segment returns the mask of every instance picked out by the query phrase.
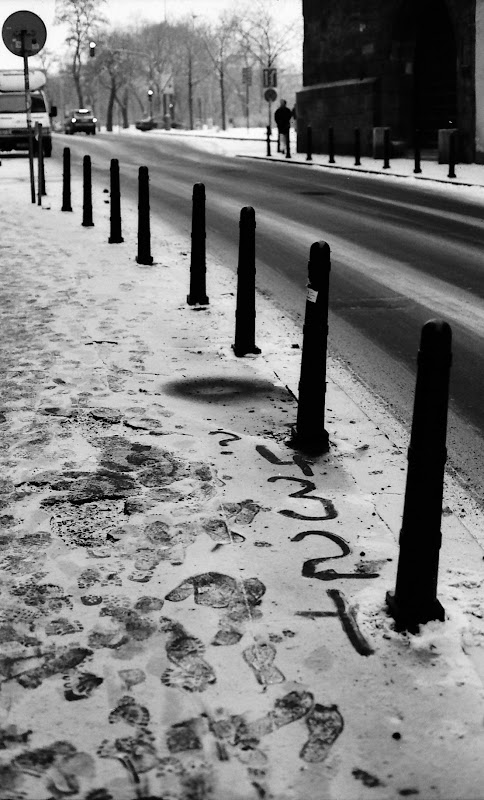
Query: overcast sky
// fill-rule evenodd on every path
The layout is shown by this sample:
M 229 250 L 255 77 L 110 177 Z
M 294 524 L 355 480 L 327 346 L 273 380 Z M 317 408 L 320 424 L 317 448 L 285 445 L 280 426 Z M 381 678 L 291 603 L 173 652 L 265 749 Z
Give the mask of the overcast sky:
M 112 26 L 124 26 L 132 22 L 138 24 L 143 21 L 163 21 L 166 17 L 169 22 L 192 13 L 207 20 L 215 21 L 223 10 L 241 6 L 237 0 L 107 0 L 103 11 Z M 0 25 L 2 25 L 9 15 L 19 10 L 28 10 L 38 15 L 43 21 L 47 29 L 46 49 L 55 50 L 62 47 L 65 34 L 60 26 L 53 26 L 55 10 L 55 0 L 0 0 Z M 302 0 L 274 0 L 278 7 L 278 17 L 290 23 L 297 19 L 302 20 Z M 23 62 L 21 58 L 9 53 L 2 40 L 0 44 L 0 68 L 22 68 Z

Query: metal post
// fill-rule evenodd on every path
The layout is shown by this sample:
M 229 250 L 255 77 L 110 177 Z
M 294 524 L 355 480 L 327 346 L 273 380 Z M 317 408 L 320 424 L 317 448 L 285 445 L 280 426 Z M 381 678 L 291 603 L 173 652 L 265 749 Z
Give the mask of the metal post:
M 334 128 L 329 126 L 328 133 L 328 145 L 329 159 L 329 163 L 335 163 L 334 152 Z
M 92 192 L 91 171 L 91 160 L 89 155 L 85 155 L 83 158 L 83 215 L 82 226 L 93 226 Z
M 267 156 L 270 157 L 271 155 L 271 143 L 270 139 L 271 135 L 271 126 L 267 124 L 266 131 L 266 136 L 267 152 Z
M 456 176 L 455 170 L 456 156 L 456 132 L 452 131 L 449 136 L 449 165 L 448 178 L 455 178 Z
M 385 127 L 384 132 L 383 146 L 384 152 L 384 158 L 383 169 L 390 168 L 390 129 Z
M 209 300 L 206 294 L 206 238 L 205 215 L 205 187 L 203 183 L 198 183 L 193 186 L 192 211 L 191 251 L 190 270 L 190 289 L 187 298 L 187 304 L 192 305 L 199 304 L 204 305 L 208 304 Z
M 312 243 L 308 266 L 308 280 L 303 339 L 298 399 L 297 421 L 293 433 L 291 444 L 298 449 L 308 452 L 317 453 L 327 452 L 329 448 L 329 436 L 325 428 L 326 362 L 328 327 L 328 311 L 330 260 L 330 247 L 325 241 Z
M 361 165 L 361 137 L 359 128 L 355 128 L 354 133 L 355 160 L 355 166 Z
M 421 153 L 420 136 L 420 132 L 417 128 L 414 133 L 414 173 L 418 174 L 422 172 L 421 165 Z
M 63 201 L 61 211 L 65 211 L 72 212 L 71 199 L 71 178 L 70 155 L 70 147 L 64 147 L 63 154 Z
M 28 31 L 21 30 L 21 49 L 23 58 L 25 93 L 26 105 L 26 118 L 28 139 L 29 157 L 30 186 L 31 190 L 31 202 L 35 203 L 36 199 L 34 169 L 33 146 L 33 130 L 31 120 L 31 101 L 30 86 L 28 64 L 28 58 L 25 45 L 25 38 Z
M 138 176 L 138 248 L 136 260 L 137 264 L 152 265 L 153 261 L 151 254 L 150 223 L 149 183 L 148 166 L 140 166 Z
M 256 273 L 255 258 L 255 233 L 256 225 L 254 208 L 250 207 L 243 207 L 240 214 L 239 231 L 239 245 L 236 316 L 235 340 L 233 349 L 236 356 L 243 356 L 249 353 L 258 354 L 262 351 L 255 344 L 255 320 L 256 316 L 255 303 L 255 277 Z
M 121 243 L 125 240 L 122 236 L 121 225 L 120 189 L 119 163 L 118 159 L 111 159 L 110 166 L 110 236 L 108 240 L 109 243 Z
M 308 161 L 312 161 L 312 128 L 309 124 L 307 127 L 307 155 L 306 160 Z
M 416 631 L 419 625 L 432 620 L 445 620 L 445 611 L 436 597 L 437 589 L 439 551 L 441 544 L 441 523 L 444 471 L 446 459 L 446 437 L 452 333 L 449 324 L 440 320 L 431 320 L 422 327 L 419 352 L 413 417 L 408 459 L 408 466 L 402 526 L 400 534 L 400 548 L 395 592 L 388 592 L 386 596 L 387 605 L 400 630 Z

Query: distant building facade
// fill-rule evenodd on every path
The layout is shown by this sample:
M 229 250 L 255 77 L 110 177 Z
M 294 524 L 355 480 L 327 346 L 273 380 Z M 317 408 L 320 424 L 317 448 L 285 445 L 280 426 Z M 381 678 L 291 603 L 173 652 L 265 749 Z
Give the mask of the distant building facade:
M 304 29 L 303 88 L 297 95 L 298 129 L 298 148 L 304 150 L 307 124 L 312 126 L 314 151 L 326 152 L 328 127 L 333 126 L 338 152 L 352 152 L 355 127 L 361 128 L 363 152 L 371 153 L 373 127 L 390 126 L 392 142 L 404 149 L 412 146 L 415 129 L 419 129 L 423 147 L 437 147 L 437 130 L 457 128 L 459 132 L 459 153 L 461 160 L 484 162 L 484 0 L 303 0 Z

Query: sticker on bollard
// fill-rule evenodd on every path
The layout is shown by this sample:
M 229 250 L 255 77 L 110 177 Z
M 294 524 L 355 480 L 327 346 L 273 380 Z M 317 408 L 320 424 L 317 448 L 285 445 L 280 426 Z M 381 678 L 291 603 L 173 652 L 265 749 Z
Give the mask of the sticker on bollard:
M 315 290 L 311 288 L 307 288 L 307 300 L 310 302 L 317 302 L 318 295 L 318 291 Z

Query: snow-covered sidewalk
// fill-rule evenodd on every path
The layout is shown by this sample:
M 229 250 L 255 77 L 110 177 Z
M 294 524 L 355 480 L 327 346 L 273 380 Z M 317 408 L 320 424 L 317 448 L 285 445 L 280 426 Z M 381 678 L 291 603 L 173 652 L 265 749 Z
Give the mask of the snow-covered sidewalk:
M 348 800 L 418 796 L 427 800 L 481 800 L 484 782 L 482 653 L 482 550 L 474 537 L 483 521 L 449 479 L 446 486 L 439 597 L 447 613 L 446 623 L 428 623 L 417 636 L 396 633 L 385 610 L 385 592 L 394 588 L 405 477 L 407 434 L 332 360 L 328 369 L 327 422 L 332 447 L 328 455 L 310 460 L 284 445 L 294 419 L 302 334 L 263 297 L 257 297 L 257 340 L 263 354 L 236 359 L 233 351 L 237 253 L 229 266 L 207 256 L 207 307 L 188 306 L 190 219 L 185 237 L 157 220 L 152 220 L 152 267 L 135 263 L 137 208 L 122 199 L 124 244 L 109 244 L 109 206 L 101 185 L 94 185 L 94 228 L 81 227 L 81 175 L 73 175 L 72 213 L 61 212 L 62 188 L 59 166 L 46 161 L 47 194 L 42 207 L 31 204 L 26 160 L 4 159 L 0 171 L 2 290 L 0 296 L 2 406 L 0 410 L 2 533 L 0 539 L 0 800 L 194 800 Z

